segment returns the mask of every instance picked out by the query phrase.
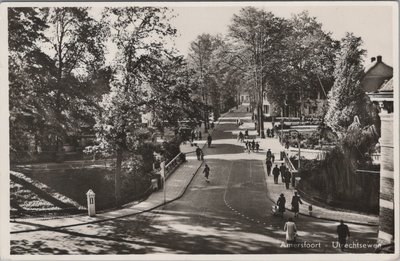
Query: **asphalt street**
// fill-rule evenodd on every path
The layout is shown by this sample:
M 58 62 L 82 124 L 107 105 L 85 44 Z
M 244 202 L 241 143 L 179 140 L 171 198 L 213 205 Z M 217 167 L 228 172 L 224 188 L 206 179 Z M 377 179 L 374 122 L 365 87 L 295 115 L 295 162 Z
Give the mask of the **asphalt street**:
M 246 112 L 231 112 L 223 118 L 213 134 L 213 144 L 211 148 L 205 148 L 206 162 L 210 168 L 210 183 L 206 182 L 201 168 L 182 198 L 156 210 L 138 215 L 104 222 L 61 229 L 54 231 L 38 231 L 11 235 L 11 254 L 149 254 L 163 253 L 180 254 L 264 254 L 287 253 L 337 253 L 341 252 L 336 246 L 336 222 L 328 221 L 302 216 L 295 221 L 299 231 L 299 245 L 290 247 L 284 246 L 285 236 L 283 229 L 285 219 L 294 215 L 288 211 L 283 218 L 273 216 L 270 211 L 273 204 L 267 195 L 267 190 L 264 167 L 265 150 L 258 153 L 244 153 L 244 147 L 236 139 L 237 128 L 235 118 L 249 116 Z M 356 244 L 346 253 L 373 253 L 375 247 L 361 244 L 375 244 L 377 235 L 377 227 L 349 224 L 351 236 L 348 242 Z

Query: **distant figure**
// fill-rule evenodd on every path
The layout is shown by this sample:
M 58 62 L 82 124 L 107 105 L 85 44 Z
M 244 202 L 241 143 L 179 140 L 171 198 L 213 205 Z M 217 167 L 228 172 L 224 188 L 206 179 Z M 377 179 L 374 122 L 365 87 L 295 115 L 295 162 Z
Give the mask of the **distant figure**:
M 274 138 L 274 128 L 272 128 L 271 131 L 271 137 Z
M 211 128 L 214 129 L 214 125 L 215 127 L 214 122 L 215 121 L 212 121 L 211 124 Z
M 238 117 L 236 120 L 236 124 L 239 126 L 240 125 L 240 121 Z
M 206 163 L 203 171 L 203 172 L 205 175 L 206 182 L 209 183 L 210 181 L 209 182 L 209 177 L 210 169 Z
M 192 130 L 191 135 L 191 141 L 193 144 L 193 140 L 194 141 L 196 136 L 194 130 Z
M 204 161 L 204 155 L 203 150 L 200 150 L 200 153 L 201 161 Z
M 267 159 L 271 159 L 272 155 L 272 153 L 270 149 L 269 148 L 266 154 Z
M 284 226 L 284 230 L 286 233 L 286 242 L 289 243 L 295 243 L 297 232 L 297 228 L 292 218 L 289 218 L 287 222 L 286 222 Z
M 278 165 L 276 165 L 273 170 L 272 172 L 274 177 L 274 183 L 277 184 L 278 184 L 278 179 L 280 171 L 278 167 Z
M 199 121 L 198 124 L 199 128 L 201 128 L 202 122 L 203 121 Z
M 272 152 L 271 159 L 272 163 L 274 163 L 275 157 L 275 156 Z
M 209 133 L 207 138 L 208 146 L 209 147 L 211 147 L 212 139 L 211 135 Z
M 201 159 L 201 155 L 202 151 L 197 145 L 196 151 L 196 155 L 198 160 L 200 161 Z
M 282 217 L 284 212 L 285 212 L 285 208 L 286 200 L 283 193 L 281 193 L 279 198 L 278 199 L 277 203 L 278 207 L 278 211 L 281 213 Z
M 267 173 L 269 177 L 271 173 L 272 164 L 271 160 L 267 158 L 266 161 Z
M 281 180 L 283 184 L 284 182 L 284 175 L 286 171 L 286 166 L 284 164 L 283 162 L 280 167 Z
M 256 152 L 259 152 L 259 148 L 260 146 L 258 142 L 256 144 Z
M 247 112 L 249 112 L 249 108 L 247 106 L 246 108 Z
M 253 129 L 257 130 L 257 121 L 255 121 L 254 124 L 255 124 L 255 128 Z
M 202 134 L 200 129 L 198 132 L 198 136 L 199 140 L 202 140 Z
M 270 129 L 268 127 L 266 133 L 267 131 L 267 137 L 270 137 Z
M 298 195 L 297 191 L 295 191 L 293 196 L 292 199 L 291 206 L 292 204 L 292 211 L 294 212 L 294 216 L 297 217 L 298 217 L 299 211 L 299 204 L 303 204 L 299 196 Z
M 286 189 L 289 189 L 289 187 L 291 179 L 291 175 L 290 171 L 286 169 L 285 173 L 284 174 L 284 181 L 286 185 Z
M 240 130 L 239 135 L 239 141 L 242 142 L 244 141 L 244 136 L 242 132 Z
M 255 149 L 255 140 L 253 139 L 251 143 L 251 148 L 253 152 Z
M 248 129 L 246 129 L 245 132 L 245 138 L 248 139 L 249 137 Z
M 340 225 L 337 226 L 337 231 L 339 244 L 340 244 L 341 251 L 344 251 L 344 248 L 348 237 L 350 237 L 350 234 L 348 226 L 344 224 L 343 220 L 340 220 Z

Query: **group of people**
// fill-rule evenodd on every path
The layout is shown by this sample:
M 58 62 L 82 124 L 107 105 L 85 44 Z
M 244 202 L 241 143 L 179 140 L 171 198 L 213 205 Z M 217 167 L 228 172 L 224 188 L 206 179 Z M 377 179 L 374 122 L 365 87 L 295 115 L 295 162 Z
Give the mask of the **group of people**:
M 241 119 L 237 118 L 236 121 L 237 126 L 241 126 L 243 123 L 243 121 Z
M 191 135 L 191 142 L 193 142 L 195 140 L 202 140 L 202 134 L 201 130 L 192 130 Z
M 241 131 L 239 131 L 237 138 L 238 141 L 240 142 L 244 142 L 244 139 L 248 139 L 249 137 L 248 129 L 246 129 L 244 133 Z
M 253 153 L 254 151 L 258 152 L 260 147 L 259 142 L 255 142 L 254 138 L 252 141 L 245 140 L 247 141 L 243 142 L 245 143 L 245 149 L 249 154 L 252 150 Z
M 275 134 L 274 128 L 270 129 L 271 128 L 267 128 L 266 133 L 268 138 L 274 138 Z

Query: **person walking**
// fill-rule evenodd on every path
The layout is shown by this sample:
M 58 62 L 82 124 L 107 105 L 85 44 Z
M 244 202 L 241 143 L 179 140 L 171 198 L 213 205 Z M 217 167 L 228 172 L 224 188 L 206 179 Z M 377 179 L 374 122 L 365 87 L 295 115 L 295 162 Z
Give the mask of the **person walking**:
M 245 135 L 244 135 L 247 140 L 249 137 L 248 129 L 245 130 Z
M 210 169 L 208 165 L 206 163 L 203 171 L 203 172 L 205 176 L 206 181 L 207 183 L 211 182 L 209 180 Z
M 286 187 L 286 189 L 289 189 L 289 187 L 291 179 L 291 174 L 289 170 L 287 169 L 286 168 L 284 175 L 284 180 Z
M 341 251 L 345 251 L 344 250 L 346 243 L 348 237 L 350 237 L 350 234 L 348 226 L 346 224 L 345 225 L 343 220 L 340 220 L 340 225 L 337 226 L 337 228 L 338 240 L 340 245 Z
M 256 144 L 256 150 L 257 154 L 259 152 L 259 148 L 260 146 L 258 141 Z
M 196 135 L 195 136 L 195 132 L 196 131 L 192 130 L 191 135 L 191 143 L 192 141 L 192 144 L 195 139 Z
M 202 150 L 197 146 L 195 147 L 197 147 L 196 150 L 196 155 L 198 160 L 200 161 L 201 159 L 201 154 Z
M 280 167 L 281 180 L 283 184 L 284 182 L 284 175 L 286 171 L 286 166 L 284 164 L 283 162 Z
M 212 139 L 211 133 L 210 135 L 209 133 L 207 139 L 208 145 L 209 149 L 211 147 Z
M 295 243 L 297 234 L 297 228 L 292 218 L 289 218 L 287 222 L 286 222 L 284 226 L 284 230 L 286 233 L 286 242 L 290 244 L 291 243 Z
M 200 129 L 198 132 L 198 139 L 201 140 L 202 140 L 202 134 Z
M 255 149 L 255 140 L 253 139 L 251 143 L 251 146 L 253 153 Z
M 214 121 L 212 121 L 211 124 L 211 129 L 215 129 L 214 128 L 215 124 L 214 126 Z
M 267 159 L 271 159 L 272 155 L 272 153 L 270 149 L 269 148 L 266 154 Z
M 299 204 L 303 204 L 300 198 L 300 195 L 299 197 L 297 191 L 295 191 L 293 196 L 292 199 L 291 206 L 292 204 L 292 210 L 294 213 L 294 217 L 298 217 L 299 211 Z
M 282 216 L 282 218 L 285 211 L 285 208 L 286 200 L 283 193 L 281 193 L 279 198 L 278 199 L 277 203 L 278 207 L 278 211 Z
M 267 137 L 270 137 L 270 129 L 268 127 L 266 133 L 267 131 Z
M 272 172 L 274 179 L 274 183 L 277 184 L 278 184 L 278 179 L 280 172 L 279 167 L 278 169 L 278 165 L 276 165 L 273 170 Z
M 242 132 L 240 130 L 239 135 L 239 141 L 242 142 L 243 142 L 244 138 L 244 136 Z
M 271 137 L 274 138 L 274 128 L 272 128 L 271 131 Z
M 266 161 L 267 173 L 269 177 L 271 175 L 272 163 L 271 159 L 267 158 Z

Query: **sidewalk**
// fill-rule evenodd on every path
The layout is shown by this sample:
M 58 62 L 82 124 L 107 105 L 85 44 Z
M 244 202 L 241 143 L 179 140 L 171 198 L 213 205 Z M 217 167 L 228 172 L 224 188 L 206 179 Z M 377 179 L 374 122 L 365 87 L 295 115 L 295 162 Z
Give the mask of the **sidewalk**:
M 313 209 L 312 217 L 327 220 L 338 221 L 342 220 L 347 223 L 351 223 L 377 226 L 379 219 L 377 215 L 369 215 L 352 212 L 345 210 L 340 210 L 328 209 L 323 207 L 315 206 L 302 199 L 303 204 L 300 207 L 300 214 L 303 215 L 309 216 L 308 211 L 308 206 L 312 205 Z M 269 177 L 264 163 L 264 168 L 268 192 L 267 193 L 268 198 L 275 203 L 282 192 L 284 194 L 287 202 L 286 206 L 289 211 L 291 199 L 295 190 L 291 185 L 289 190 L 285 188 L 285 184 L 281 182 L 281 177 L 279 177 L 279 184 L 274 184 L 272 173 Z M 256 141 L 260 143 L 260 149 L 266 152 L 269 148 L 275 156 L 275 161 L 273 167 L 276 163 L 279 167 L 283 161 L 280 161 L 280 151 L 284 151 L 284 147 L 279 142 L 278 138 L 269 138 L 263 139 L 257 138 Z M 249 129 L 250 135 L 255 135 L 254 125 L 251 121 L 251 114 L 249 113 L 245 120 L 247 121 L 239 129 Z M 266 128 L 271 128 L 270 123 L 264 123 Z

